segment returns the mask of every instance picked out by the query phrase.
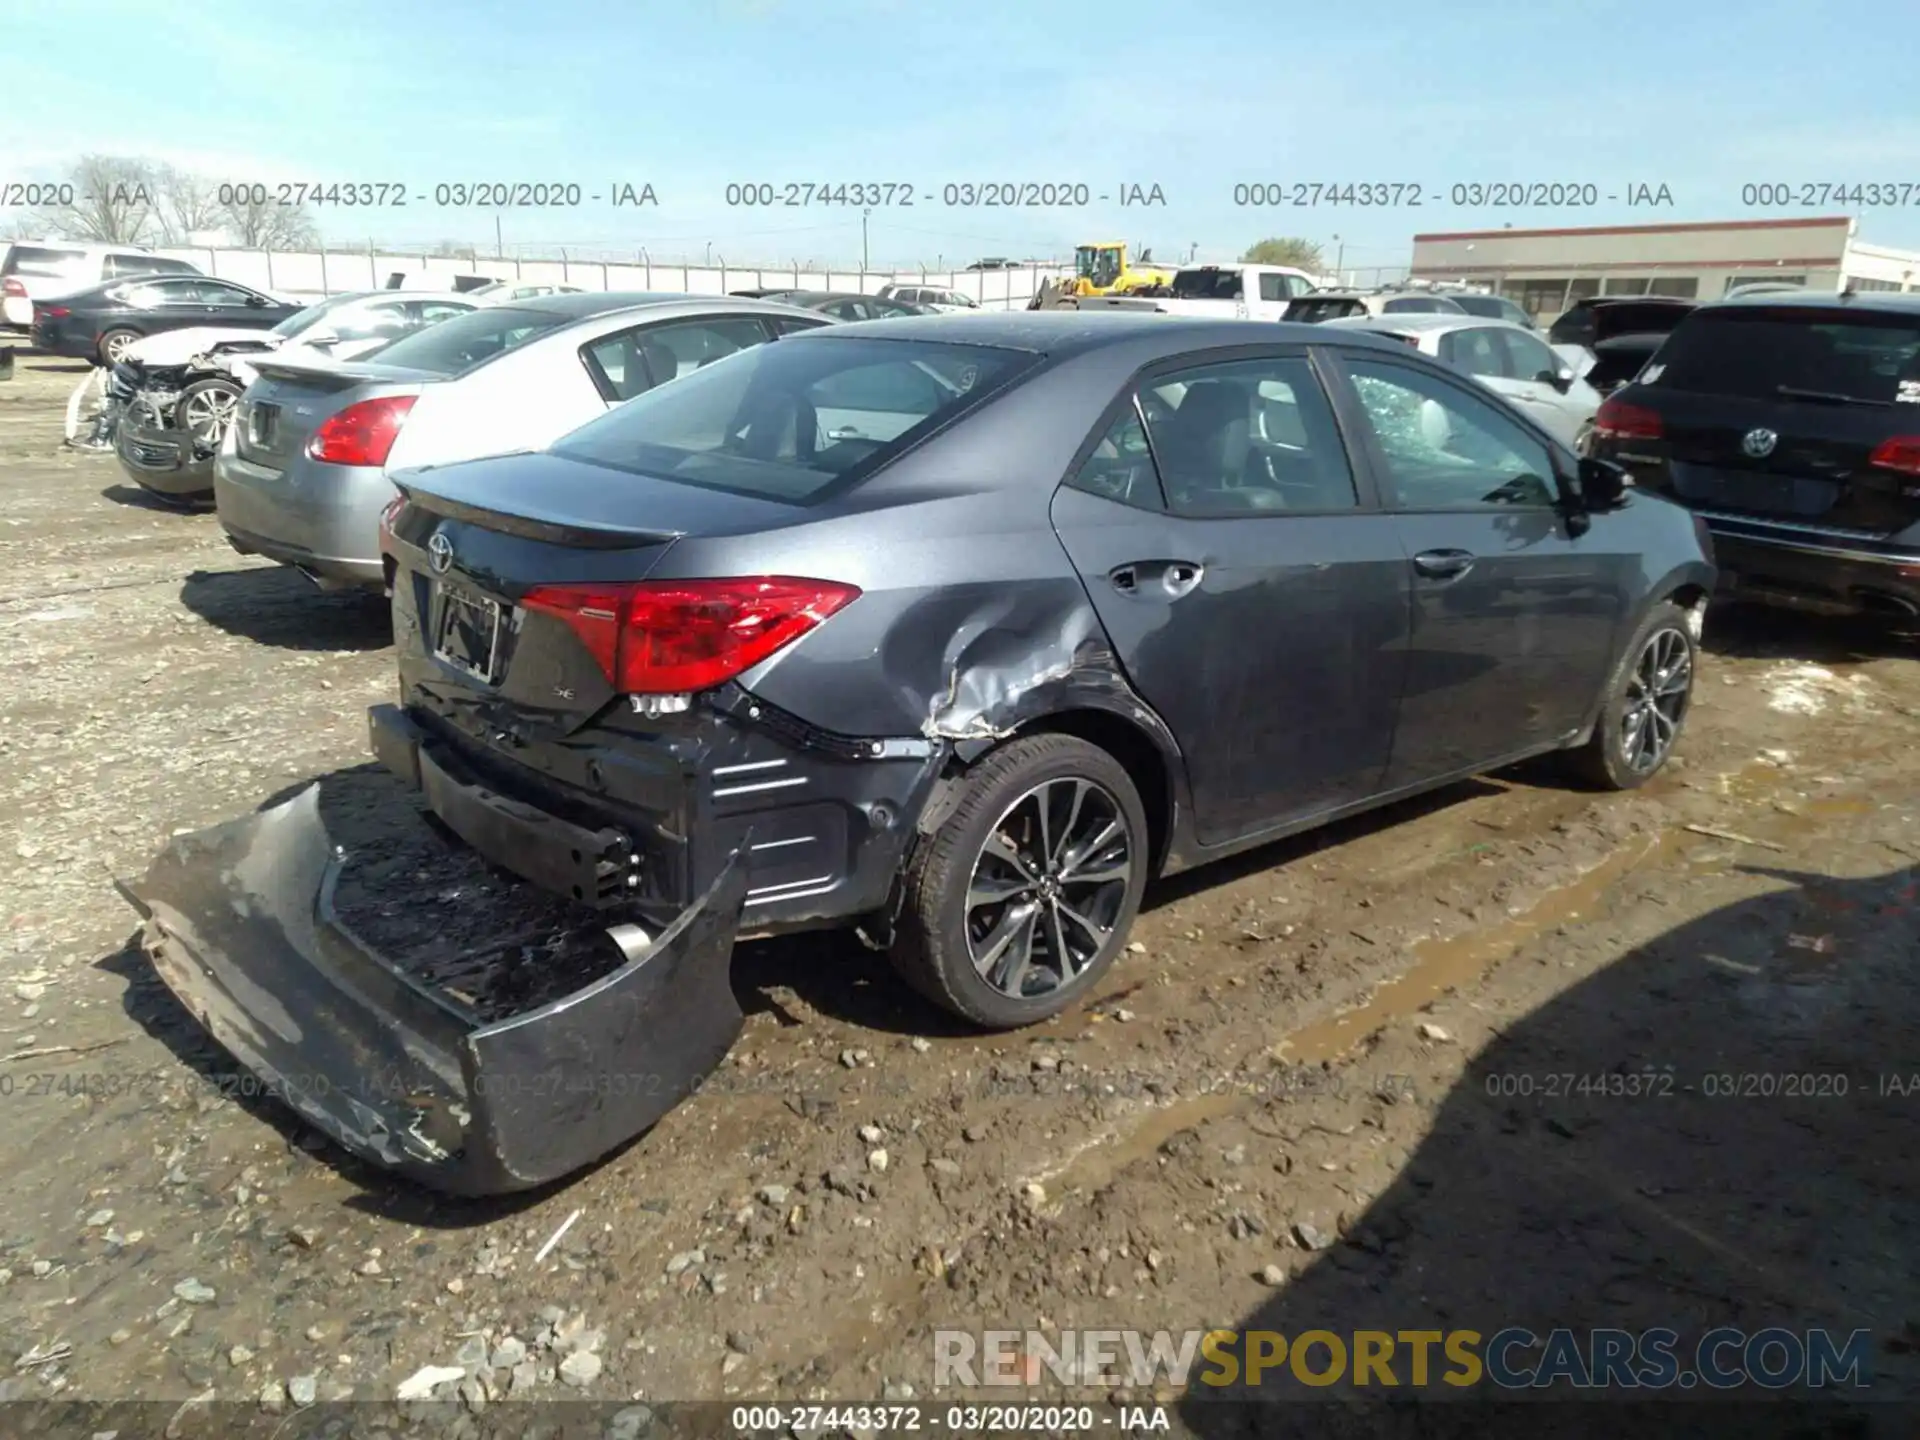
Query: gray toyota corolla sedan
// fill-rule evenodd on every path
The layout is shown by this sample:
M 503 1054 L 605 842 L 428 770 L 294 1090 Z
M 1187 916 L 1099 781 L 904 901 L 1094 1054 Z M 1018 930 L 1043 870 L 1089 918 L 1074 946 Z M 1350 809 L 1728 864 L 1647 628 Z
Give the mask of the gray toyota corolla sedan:
M 527 1013 L 480 1022 L 354 940 L 328 911 L 337 858 L 311 799 L 295 800 L 161 857 L 142 903 L 189 920 L 156 943 L 168 979 L 240 1058 L 269 1074 L 312 1076 L 302 1108 L 348 1146 L 449 1189 L 516 1189 L 568 1172 L 644 1129 L 693 1088 L 739 1034 L 727 962 L 737 936 L 853 924 L 931 999 L 985 1028 L 1031 1025 L 1086 997 L 1121 952 L 1148 880 L 1528 756 L 1559 750 L 1588 784 L 1631 789 L 1661 768 L 1685 722 L 1713 565 L 1702 529 L 1683 508 L 1624 487 L 1616 467 L 1575 455 L 1479 383 L 1392 340 L 1316 326 L 1046 312 L 900 319 L 823 328 L 731 355 L 591 422 L 543 451 L 405 472 L 383 526 L 403 702 L 372 711 L 373 748 L 452 834 L 499 866 L 571 901 L 607 938 L 604 968 L 575 992 Z M 254 1012 L 269 995 L 276 1010 L 328 1022 L 284 1031 Z

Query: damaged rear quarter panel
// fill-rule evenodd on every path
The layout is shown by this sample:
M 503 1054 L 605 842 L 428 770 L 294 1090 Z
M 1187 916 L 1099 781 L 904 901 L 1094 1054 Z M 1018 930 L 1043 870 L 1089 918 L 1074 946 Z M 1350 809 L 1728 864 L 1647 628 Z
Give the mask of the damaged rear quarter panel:
M 704 537 L 681 540 L 653 578 L 782 572 L 853 583 L 863 594 L 823 626 L 741 678 L 748 691 L 815 724 L 848 735 L 921 737 L 961 744 L 997 740 L 1050 711 L 1086 705 L 1127 714 L 1170 748 L 1172 740 L 1130 688 L 1092 603 L 1050 521 L 1051 498 L 1086 435 L 1138 362 L 1122 349 L 1048 367 L 938 435 L 837 502 L 793 511 L 794 524 L 741 537 Z

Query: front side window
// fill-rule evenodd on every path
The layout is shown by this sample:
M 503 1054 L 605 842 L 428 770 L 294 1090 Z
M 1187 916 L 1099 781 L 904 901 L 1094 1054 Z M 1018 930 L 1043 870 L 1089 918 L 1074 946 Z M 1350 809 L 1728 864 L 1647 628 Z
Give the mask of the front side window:
M 807 503 L 839 484 L 854 484 L 881 468 L 926 435 L 971 408 L 1006 380 L 1039 362 L 1032 353 L 978 346 L 821 337 L 755 345 L 690 373 L 675 383 L 654 388 L 563 438 L 553 452 L 614 470 L 779 501 Z
M 1199 517 L 1223 517 L 1352 508 L 1358 504 L 1353 478 L 1330 405 L 1308 361 L 1297 357 L 1277 357 L 1202 367 L 1142 386 L 1139 398 L 1167 506 L 1175 513 Z
M 1546 344 L 1530 333 L 1508 329 L 1492 332 L 1492 338 L 1503 354 L 1506 373 L 1509 377 L 1525 381 L 1551 383 L 1556 380 L 1562 367 L 1560 360 Z
M 1348 357 L 1348 369 L 1370 429 L 1382 455 L 1398 507 L 1411 510 L 1552 506 L 1557 497 L 1551 450 L 1489 404 L 1435 377 L 1404 366 Z

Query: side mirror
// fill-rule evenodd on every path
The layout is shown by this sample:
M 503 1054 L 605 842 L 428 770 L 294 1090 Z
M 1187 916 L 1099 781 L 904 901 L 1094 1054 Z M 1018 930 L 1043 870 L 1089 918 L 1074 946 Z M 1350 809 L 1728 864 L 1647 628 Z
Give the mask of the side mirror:
M 1632 486 L 1631 477 L 1624 467 L 1612 461 L 1589 456 L 1579 459 L 1578 472 L 1579 491 L 1583 507 L 1591 512 L 1615 509 L 1624 503 L 1627 492 Z
M 1556 369 L 1542 371 L 1535 377 L 1537 382 L 1547 384 L 1563 394 L 1569 390 L 1575 378 L 1574 372 L 1568 367 L 1562 366 Z
M 251 308 L 264 308 L 273 303 L 264 297 L 256 295 L 250 295 L 245 303 Z
M 303 336 L 297 337 L 298 342 L 309 347 L 319 347 L 338 343 L 343 338 L 336 330 L 321 328 L 309 332 Z

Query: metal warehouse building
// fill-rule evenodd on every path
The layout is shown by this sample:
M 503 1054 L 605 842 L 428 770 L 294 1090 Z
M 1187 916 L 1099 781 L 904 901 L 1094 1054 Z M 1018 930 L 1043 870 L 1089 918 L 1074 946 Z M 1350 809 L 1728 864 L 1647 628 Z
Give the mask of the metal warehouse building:
M 1710 300 L 1734 286 L 1754 282 L 1793 283 L 1828 292 L 1844 289 L 1908 290 L 1920 287 L 1920 253 L 1865 244 L 1856 239 L 1856 220 L 1838 217 L 1554 229 L 1517 229 L 1415 235 L 1410 276 L 1423 281 L 1461 280 L 1490 285 L 1546 321 L 1582 298 L 1603 294 L 1651 294 Z

